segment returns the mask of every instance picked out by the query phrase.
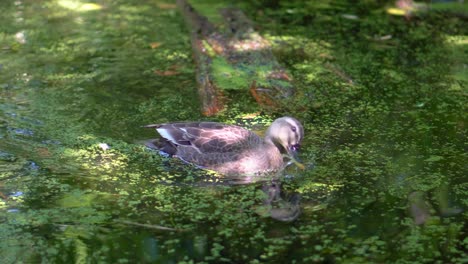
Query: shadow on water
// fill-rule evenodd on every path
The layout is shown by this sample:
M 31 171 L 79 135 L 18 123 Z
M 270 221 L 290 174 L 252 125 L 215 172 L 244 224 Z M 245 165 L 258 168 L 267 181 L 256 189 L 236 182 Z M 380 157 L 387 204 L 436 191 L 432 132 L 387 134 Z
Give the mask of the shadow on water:
M 189 36 L 174 6 L 162 1 L 45 1 L 1 1 L 0 62 L 0 255 L 5 263 L 69 262 L 210 263 L 357 263 L 370 262 L 433 263 L 463 262 L 466 232 L 466 155 L 465 142 L 466 83 L 460 61 L 466 53 L 466 28 L 460 18 L 443 12 L 427 12 L 408 19 L 388 15 L 383 7 L 370 1 L 350 5 L 341 1 L 318 4 L 274 3 L 260 13 L 249 3 L 250 17 L 255 17 L 276 44 L 277 54 L 292 72 L 303 95 L 295 104 L 305 111 L 290 113 L 306 124 L 302 160 L 315 165 L 302 173 L 291 167 L 278 179 L 246 184 L 236 184 L 148 150 L 138 140 L 152 137 L 154 132 L 140 128 L 145 124 L 182 120 L 204 120 L 199 114 Z M 217 117 L 218 121 L 236 123 L 245 113 L 258 111 L 257 107 L 232 101 L 228 112 Z M 353 79 L 353 85 L 343 78 L 341 72 Z M 389 42 L 381 37 L 391 35 Z

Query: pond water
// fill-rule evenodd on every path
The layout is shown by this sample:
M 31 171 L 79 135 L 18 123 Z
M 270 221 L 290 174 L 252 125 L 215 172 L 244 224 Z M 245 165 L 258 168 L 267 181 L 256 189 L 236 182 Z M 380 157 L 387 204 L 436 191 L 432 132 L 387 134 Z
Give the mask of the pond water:
M 299 96 L 292 100 L 293 110 L 261 111 L 244 92 L 233 93 L 226 111 L 210 119 L 201 115 L 196 92 L 195 71 L 188 31 L 174 3 L 155 0 L 104 0 L 88 2 L 73 0 L 1 0 L 0 64 L 0 263 L 384 263 L 466 263 L 467 176 L 466 127 L 467 46 L 466 3 L 460 9 L 437 6 L 406 17 L 393 15 L 388 10 L 394 3 L 378 4 L 368 0 L 358 4 L 348 4 L 342 1 L 326 1 L 322 3 L 266 1 L 262 4 L 242 3 L 249 17 L 255 17 L 262 33 L 274 43 L 275 54 L 294 76 Z M 276 181 L 281 187 L 281 200 L 273 204 L 266 204 L 265 183 L 229 184 L 220 177 L 158 154 L 143 146 L 142 141 L 155 136 L 155 131 L 142 128 L 146 124 L 185 120 L 212 120 L 243 125 L 260 130 L 274 118 L 290 114 L 303 122 L 306 132 L 300 155 L 308 168 L 302 171 L 292 165 Z M 294 206 L 302 212 L 297 218 L 281 221 L 272 208 Z M 199 8 L 210 8 L 230 2 L 198 1 Z

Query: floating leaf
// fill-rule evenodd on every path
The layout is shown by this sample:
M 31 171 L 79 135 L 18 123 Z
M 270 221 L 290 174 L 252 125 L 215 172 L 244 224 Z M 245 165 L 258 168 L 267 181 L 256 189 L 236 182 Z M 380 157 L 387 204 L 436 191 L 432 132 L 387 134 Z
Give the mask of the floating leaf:
M 162 43 L 158 42 L 152 42 L 151 44 L 150 42 L 150 47 L 153 49 L 155 49 L 161 46 Z
M 442 156 L 432 155 L 427 159 L 424 161 L 429 162 L 436 162 L 444 159 L 443 158 Z
M 171 70 L 162 71 L 158 70 L 156 70 L 153 72 L 157 75 L 162 76 L 171 76 L 179 74 L 179 72 Z

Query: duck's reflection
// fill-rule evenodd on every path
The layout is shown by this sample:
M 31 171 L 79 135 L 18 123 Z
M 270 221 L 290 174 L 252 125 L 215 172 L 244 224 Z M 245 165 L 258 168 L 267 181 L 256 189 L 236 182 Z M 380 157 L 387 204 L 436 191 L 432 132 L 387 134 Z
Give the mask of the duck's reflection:
M 299 216 L 301 211 L 300 208 L 300 196 L 297 192 L 291 195 L 282 195 L 281 185 L 279 181 L 271 181 L 273 182 L 263 184 L 262 189 L 265 194 L 267 198 L 264 200 L 263 205 L 265 210 L 262 213 L 267 216 L 280 221 L 288 222 L 296 220 Z
M 281 173 L 279 173 L 272 176 L 261 176 L 251 177 L 241 176 L 237 177 L 233 176 L 219 178 L 215 181 L 211 180 L 208 182 L 198 183 L 198 186 L 203 187 L 217 185 L 229 186 L 250 185 L 258 186 L 264 194 L 262 200 L 261 204 L 256 205 L 255 210 L 256 213 L 263 217 L 270 217 L 279 221 L 290 222 L 295 220 L 300 216 L 301 210 L 300 202 L 301 198 L 299 193 L 288 193 L 282 189 L 281 182 L 284 177 Z

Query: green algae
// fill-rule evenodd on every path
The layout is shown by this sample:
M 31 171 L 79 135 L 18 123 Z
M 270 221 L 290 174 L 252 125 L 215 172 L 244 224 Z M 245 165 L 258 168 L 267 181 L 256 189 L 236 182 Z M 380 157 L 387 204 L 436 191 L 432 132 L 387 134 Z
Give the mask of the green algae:
M 283 196 L 301 194 L 302 215 L 293 223 L 282 223 L 259 214 L 265 198 L 260 183 L 230 186 L 217 177 L 176 160 L 163 157 L 143 147 L 140 141 L 155 136 L 155 131 L 143 129 L 142 125 L 169 121 L 202 119 L 195 98 L 196 85 L 189 41 L 183 22 L 174 9 L 164 9 L 153 2 L 101 1 L 103 10 L 76 11 L 62 7 L 55 1 L 25 1 L 16 7 L 11 0 L 0 3 L 5 19 L 1 26 L 0 89 L 0 251 L 5 263 L 51 262 L 244 263 L 363 263 L 384 262 L 407 263 L 464 263 L 466 240 L 466 154 L 464 150 L 466 135 L 466 82 L 464 75 L 466 29 L 462 21 L 439 12 L 422 14 L 409 20 L 384 14 L 383 7 L 369 1 L 349 6 L 343 2 L 327 2 L 320 5 L 291 3 L 265 9 L 263 15 L 252 8 L 248 9 L 275 45 L 274 50 L 295 77 L 302 96 L 292 103 L 302 111 L 254 114 L 259 108 L 246 103 L 241 94 L 229 104 L 229 109 L 215 119 L 260 130 L 277 116 L 287 114 L 299 118 L 307 129 L 300 157 L 307 165 L 305 172 L 289 167 L 282 182 Z M 412 206 L 428 215 L 424 223 L 416 224 L 418 214 Z M 165 76 L 154 72 L 172 69 L 174 64 L 177 74 Z M 14 35 L 24 30 L 27 43 L 20 43 Z M 343 10 L 360 17 L 356 20 L 342 18 Z M 17 10 L 25 14 L 19 23 Z M 156 48 L 150 48 L 153 42 L 162 43 Z M 147 228 L 124 223 L 145 224 Z M 379 38 L 391 34 L 390 41 Z

